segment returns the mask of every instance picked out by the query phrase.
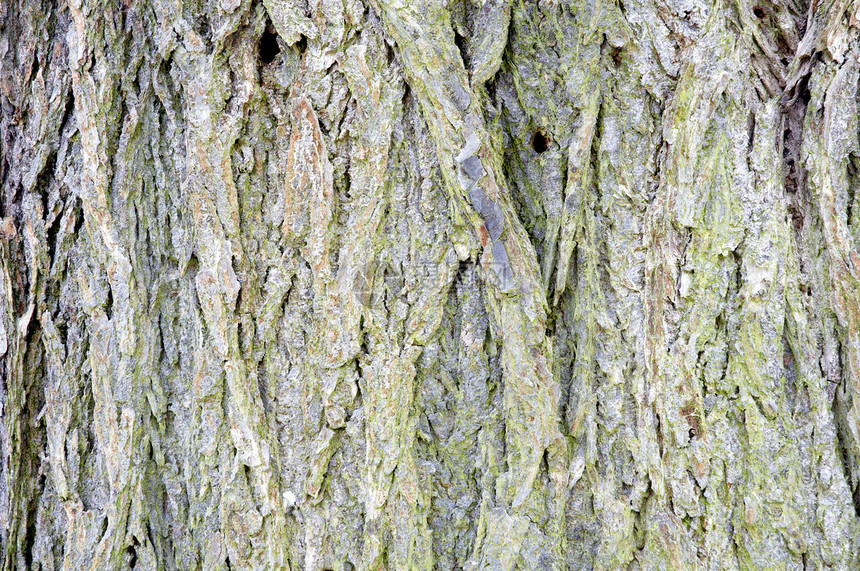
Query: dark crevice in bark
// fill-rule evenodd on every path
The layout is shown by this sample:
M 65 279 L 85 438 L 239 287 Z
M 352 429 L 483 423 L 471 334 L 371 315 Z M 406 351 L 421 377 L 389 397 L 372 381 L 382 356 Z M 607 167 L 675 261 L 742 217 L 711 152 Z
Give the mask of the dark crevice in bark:
M 756 119 L 755 113 L 750 112 L 748 116 L 748 140 L 747 149 L 748 153 L 752 153 L 755 141 Z
M 743 283 L 742 247 L 742 243 L 734 250 L 731 253 L 735 266 L 733 273 L 734 279 L 734 283 L 730 285 L 730 289 L 729 294 L 734 297 L 738 296 L 742 289 Z M 731 285 L 735 286 L 731 289 Z
M 281 51 L 280 44 L 278 37 L 274 30 L 274 26 L 269 21 L 258 43 L 258 51 L 260 60 L 264 64 L 270 64 L 278 57 Z
M 113 296 L 112 291 L 109 286 L 107 289 L 107 296 L 106 300 L 104 304 L 104 310 L 106 318 L 109 320 L 112 318 L 113 308 Z
M 858 185 L 860 185 L 860 155 L 853 153 L 848 158 L 847 164 L 848 184 L 846 189 L 847 193 L 846 200 L 846 217 L 848 230 L 852 233 L 855 248 L 860 249 L 860 237 L 857 233 L 860 228 L 857 227 L 859 221 L 854 218 L 858 214 L 856 202 L 858 198 L 856 190 Z
M 42 216 L 46 222 L 49 217 L 49 209 L 50 187 L 54 175 L 54 171 L 56 167 L 56 152 L 52 152 L 48 158 L 38 177 L 34 190 L 38 195 L 41 202 L 42 210 Z
M 137 564 L 137 554 L 136 547 L 140 546 L 140 544 L 136 537 L 132 537 L 132 545 L 129 545 L 126 549 L 126 555 L 128 559 L 128 564 L 130 569 L 135 569 Z
M 73 227 L 73 238 L 76 239 L 81 235 L 81 230 L 83 226 L 84 222 L 84 218 L 83 205 L 82 201 L 79 197 L 75 197 L 75 221 Z
M 69 86 L 65 107 L 60 125 L 59 133 L 65 132 L 65 128 L 68 122 L 74 119 L 75 113 L 75 100 L 73 90 Z
M 300 56 L 304 56 L 307 51 L 308 39 L 305 35 L 301 35 L 299 39 L 294 46 L 294 48 Z
M 852 498 L 854 505 L 855 511 L 855 515 L 860 519 L 860 485 L 855 486 L 852 492 Z
M 803 222 L 802 213 L 804 209 L 805 193 L 801 192 L 801 196 L 792 196 L 803 190 L 805 179 L 805 172 L 801 165 L 802 131 L 808 103 L 811 97 L 808 85 L 809 75 L 807 74 L 800 79 L 783 98 L 783 138 L 781 142 L 785 167 L 785 188 L 787 193 L 794 222 L 795 230 L 800 230 Z
M 461 58 L 464 64 L 466 70 L 468 70 L 470 66 L 470 61 L 469 57 L 468 50 L 467 40 L 459 33 L 455 26 L 454 31 L 454 41 L 460 53 Z
M 24 559 L 27 569 L 31 569 L 33 561 L 33 551 L 37 530 L 37 517 L 39 500 L 44 489 L 46 478 L 44 474 L 40 474 L 38 478 L 38 482 L 34 488 L 33 493 L 28 506 L 26 532 L 24 544 Z
M 201 14 L 196 17 L 191 19 L 193 23 L 193 28 L 204 42 L 208 54 L 211 52 L 211 27 L 210 18 L 206 15 Z

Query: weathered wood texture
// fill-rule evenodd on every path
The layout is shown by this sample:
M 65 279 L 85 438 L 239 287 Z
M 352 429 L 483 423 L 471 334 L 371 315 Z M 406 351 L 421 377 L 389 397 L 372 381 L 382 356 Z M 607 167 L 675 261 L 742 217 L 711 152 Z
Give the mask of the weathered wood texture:
M 447 0 L 2 0 L 0 8 L 0 558 L 3 570 L 437 569 L 860 569 L 860 4 L 843 0 Z

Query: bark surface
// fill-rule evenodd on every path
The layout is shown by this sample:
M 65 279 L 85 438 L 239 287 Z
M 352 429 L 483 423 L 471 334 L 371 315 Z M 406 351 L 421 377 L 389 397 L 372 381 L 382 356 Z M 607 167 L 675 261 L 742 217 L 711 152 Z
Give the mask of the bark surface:
M 60 0 L 0 1 L 0 563 L 3 570 L 498 569 L 860 569 L 860 20 L 858 0 Z

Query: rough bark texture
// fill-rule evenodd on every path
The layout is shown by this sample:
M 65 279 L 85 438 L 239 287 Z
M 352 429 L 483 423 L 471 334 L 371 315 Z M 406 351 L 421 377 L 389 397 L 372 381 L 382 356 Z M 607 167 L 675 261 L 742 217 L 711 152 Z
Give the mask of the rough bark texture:
M 860 3 L 843 0 L 448 0 L 3 0 L 0 7 L 0 557 L 3 570 L 206 569 L 858 569 L 860 558 Z

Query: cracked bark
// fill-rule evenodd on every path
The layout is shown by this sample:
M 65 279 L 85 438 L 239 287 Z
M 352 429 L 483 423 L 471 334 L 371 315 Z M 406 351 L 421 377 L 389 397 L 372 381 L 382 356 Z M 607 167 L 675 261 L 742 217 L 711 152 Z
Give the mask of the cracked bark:
M 784 2 L 635 0 L 626 2 L 325 0 L 107 1 L 0 3 L 0 556 L 3 569 L 854 569 L 860 562 L 860 128 L 860 4 L 843 0 Z

